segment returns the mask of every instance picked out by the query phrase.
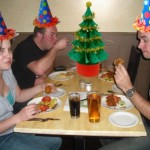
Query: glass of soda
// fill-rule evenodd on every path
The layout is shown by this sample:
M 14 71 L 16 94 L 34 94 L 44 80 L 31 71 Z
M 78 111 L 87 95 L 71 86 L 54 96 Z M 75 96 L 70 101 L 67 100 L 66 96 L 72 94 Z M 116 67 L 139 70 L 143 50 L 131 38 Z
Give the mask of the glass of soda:
M 70 110 L 70 114 L 72 118 L 79 118 L 80 116 L 80 94 L 75 92 L 70 92 L 72 93 L 69 93 L 68 97 Z

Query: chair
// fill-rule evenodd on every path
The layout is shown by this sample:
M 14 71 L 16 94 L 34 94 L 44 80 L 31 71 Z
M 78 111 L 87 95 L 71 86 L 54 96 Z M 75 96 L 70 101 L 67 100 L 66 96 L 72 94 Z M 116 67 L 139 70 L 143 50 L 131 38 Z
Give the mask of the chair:
M 134 84 L 136 77 L 139 65 L 140 59 L 141 54 L 139 49 L 138 49 L 134 46 L 131 47 L 131 48 L 129 60 L 127 68 L 127 70 L 129 74 L 132 84 Z

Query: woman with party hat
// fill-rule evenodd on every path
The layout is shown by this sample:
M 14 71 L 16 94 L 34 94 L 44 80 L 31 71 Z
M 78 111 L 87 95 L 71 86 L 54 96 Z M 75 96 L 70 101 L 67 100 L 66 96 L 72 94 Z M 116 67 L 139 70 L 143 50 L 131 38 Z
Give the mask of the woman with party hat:
M 13 112 L 13 106 L 16 100 L 18 102 L 23 102 L 29 99 L 34 96 L 40 92 L 42 92 L 46 85 L 44 83 L 25 90 L 21 90 L 16 81 L 11 70 L 12 58 L 11 44 L 10 40 L 16 35 L 14 30 L 12 29 L 7 29 L 7 28 L 0 12 L 0 150 L 58 150 L 61 144 L 61 138 L 57 137 L 40 136 L 36 136 L 32 134 L 30 134 L 14 133 L 13 130 L 14 126 L 18 123 L 24 121 L 34 118 L 39 111 L 37 110 L 37 106 L 34 104 L 29 105 L 23 108 L 21 111 L 14 115 Z
M 125 94 L 130 100 L 133 104 L 140 112 L 145 118 L 143 118 L 144 121 L 146 117 L 147 119 L 145 123 L 145 127 L 147 132 L 147 136 L 145 137 L 131 138 L 113 139 L 115 138 L 109 139 L 100 139 L 101 143 L 104 146 L 98 150 L 150 150 L 150 105 L 150 101 L 145 99 L 136 89 L 133 85 L 131 81 L 127 71 L 124 66 L 120 64 L 121 65 L 116 66 L 115 77 L 116 84 L 120 87 Z M 150 0 L 144 0 L 144 7 L 141 16 L 137 18 L 133 26 L 138 32 L 138 37 L 139 41 L 138 48 L 142 50 L 141 51 L 143 55 L 146 59 L 150 59 L 150 8 Z M 143 76 L 144 78 L 144 73 Z M 150 92 L 149 95 L 150 97 Z

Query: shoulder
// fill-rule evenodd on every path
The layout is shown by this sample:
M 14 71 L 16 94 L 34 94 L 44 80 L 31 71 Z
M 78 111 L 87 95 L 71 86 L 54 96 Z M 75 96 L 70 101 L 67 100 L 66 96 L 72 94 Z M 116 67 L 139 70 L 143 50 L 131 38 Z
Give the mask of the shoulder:
M 14 51 L 15 52 L 22 51 L 24 49 L 28 47 L 32 47 L 32 46 L 34 43 L 34 41 L 32 37 L 33 37 L 33 35 L 29 35 L 29 36 L 20 42 L 16 47 Z
M 3 77 L 6 83 L 11 87 L 15 87 L 17 84 L 16 78 L 14 77 L 14 73 L 13 75 L 12 69 L 8 69 L 10 70 L 3 71 Z
M 10 69 L 8 70 L 7 70 L 3 72 L 4 78 L 9 79 L 15 78 L 14 77 L 14 76 L 11 69 Z

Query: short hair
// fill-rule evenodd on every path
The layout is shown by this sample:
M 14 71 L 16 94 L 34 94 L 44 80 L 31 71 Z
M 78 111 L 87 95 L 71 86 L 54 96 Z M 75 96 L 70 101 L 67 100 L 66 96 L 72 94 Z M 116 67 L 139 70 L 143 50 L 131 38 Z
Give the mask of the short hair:
M 35 38 L 38 32 L 44 35 L 45 31 L 45 28 L 40 28 L 35 26 L 33 34 L 33 38 Z

